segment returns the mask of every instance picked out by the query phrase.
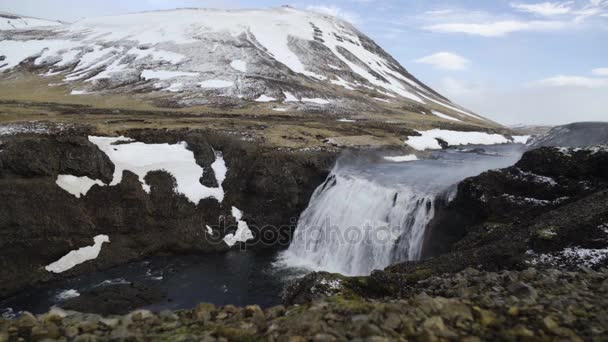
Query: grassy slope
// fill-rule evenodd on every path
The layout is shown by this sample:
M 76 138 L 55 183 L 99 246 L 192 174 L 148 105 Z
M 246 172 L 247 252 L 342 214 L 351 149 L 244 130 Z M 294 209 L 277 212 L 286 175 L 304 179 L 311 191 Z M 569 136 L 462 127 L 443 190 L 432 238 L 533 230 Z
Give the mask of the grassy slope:
M 338 122 L 336 116 L 323 113 L 278 112 L 271 109 L 278 104 L 255 103 L 242 107 L 210 107 L 200 106 L 185 108 L 162 108 L 156 105 L 159 99 L 159 94 L 106 94 L 70 95 L 71 89 L 68 85 L 48 86 L 61 83 L 61 76 L 43 77 L 24 72 L 14 72 L 0 77 L 0 123 L 39 120 L 68 123 L 79 123 L 93 125 L 100 134 L 116 134 L 132 128 L 164 128 L 168 129 L 197 128 L 213 129 L 231 134 L 238 134 L 270 146 L 298 149 L 303 148 L 318 148 L 328 146 L 323 140 L 330 138 L 350 146 L 402 146 L 405 138 L 412 133 L 411 129 L 427 129 L 437 127 L 449 129 L 478 130 L 492 129 L 502 131 L 502 126 L 473 121 L 466 123 L 457 123 L 432 116 L 416 114 L 397 104 L 386 104 L 386 113 L 356 113 L 357 119 L 364 118 L 354 123 Z

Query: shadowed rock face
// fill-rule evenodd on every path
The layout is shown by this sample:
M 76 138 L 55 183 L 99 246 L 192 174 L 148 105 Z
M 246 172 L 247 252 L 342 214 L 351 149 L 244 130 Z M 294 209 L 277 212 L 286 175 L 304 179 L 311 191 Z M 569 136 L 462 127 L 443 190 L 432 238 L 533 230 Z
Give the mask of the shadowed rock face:
M 95 186 L 83 197 L 77 198 L 55 184 L 58 174 L 69 174 L 103 180 L 106 184 L 111 180 L 114 166 L 107 156 L 88 140 L 86 129 L 47 135 L 23 134 L 3 136 L 0 157 L 0 276 L 0 297 L 26 286 L 33 286 L 42 282 L 108 267 L 156 254 L 205 253 L 226 251 L 229 247 L 221 240 L 226 234 L 234 233 L 237 223 L 230 213 L 232 205 L 243 211 L 244 218 L 256 237 L 246 248 L 281 248 L 279 237 L 285 242 L 290 239 L 290 218 L 296 218 L 305 207 L 313 191 L 325 178 L 336 156 L 330 153 L 280 152 L 233 138 L 203 131 L 179 131 L 175 132 L 144 130 L 125 132 L 125 136 L 147 143 L 175 143 L 186 141 L 198 164 L 208 173 L 214 172 L 209 166 L 214 160 L 214 151 L 222 151 L 228 170 L 223 186 L 227 196 L 221 204 L 214 199 L 203 199 L 197 206 L 175 191 L 175 179 L 165 171 L 149 172 L 145 180 L 152 187 L 149 194 L 144 191 L 137 176 L 129 171 L 124 172 L 122 182 L 115 186 Z M 91 245 L 93 237 L 100 234 L 109 235 L 110 243 L 104 244 L 97 259 L 79 265 L 67 272 L 57 275 L 45 271 L 43 267 L 58 260 L 72 250 Z M 258 240 L 264 232 L 275 239 L 268 244 Z M 213 235 L 207 233 L 206 224 L 212 227 Z
M 545 146 L 577 147 L 595 145 L 608 144 L 608 122 L 580 122 L 567 125 L 559 126 L 552 129 L 546 134 L 539 137 L 529 145 L 532 149 Z
M 483 222 L 521 226 L 543 214 L 566 207 L 608 187 L 608 152 L 605 148 L 574 150 L 563 150 L 545 147 L 525 153 L 519 162 L 512 167 L 500 170 L 493 170 L 463 181 L 458 187 L 458 194 L 454 200 L 440 211 L 427 230 L 424 249 L 424 257 L 433 257 L 449 251 L 454 244 L 471 232 L 471 228 Z M 589 208 L 582 210 L 593 215 L 598 214 Z

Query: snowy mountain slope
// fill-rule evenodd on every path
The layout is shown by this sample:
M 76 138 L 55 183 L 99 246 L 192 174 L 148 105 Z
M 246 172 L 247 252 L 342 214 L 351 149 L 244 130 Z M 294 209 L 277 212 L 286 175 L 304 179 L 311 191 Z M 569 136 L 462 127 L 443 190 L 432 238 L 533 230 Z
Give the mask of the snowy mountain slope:
M 90 93 L 144 93 L 162 97 L 164 104 L 184 107 L 202 105 L 240 106 L 257 102 L 277 111 L 366 112 L 405 112 L 425 115 L 440 121 L 492 124 L 481 117 L 452 103 L 419 81 L 369 38 L 348 23 L 327 15 L 285 7 L 271 10 L 223 10 L 189 9 L 151 12 L 87 19 L 65 26 L 37 31 L 16 32 L 0 35 L 0 76 L 24 68 L 48 76 L 61 75 L 75 96 Z
M 61 22 L 36 18 L 17 15 L 12 14 L 0 11 L 0 30 L 9 30 L 26 29 L 38 27 L 54 26 L 63 25 Z

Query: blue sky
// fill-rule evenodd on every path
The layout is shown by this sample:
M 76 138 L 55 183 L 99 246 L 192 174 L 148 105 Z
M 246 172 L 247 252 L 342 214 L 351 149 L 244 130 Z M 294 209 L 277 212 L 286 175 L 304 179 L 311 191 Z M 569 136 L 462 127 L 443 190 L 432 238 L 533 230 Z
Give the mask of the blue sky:
M 298 8 L 315 10 L 336 15 L 352 22 L 389 52 L 414 75 L 454 101 L 496 121 L 506 124 L 556 124 L 587 120 L 608 121 L 608 0 L 519 1 L 497 0 L 327 0 L 323 1 L 269 0 L 115 0 L 93 1 L 71 0 L 0 0 L 0 10 L 27 15 L 71 21 L 84 17 L 125 13 L 146 10 L 186 7 L 241 8 L 275 7 L 288 4 Z

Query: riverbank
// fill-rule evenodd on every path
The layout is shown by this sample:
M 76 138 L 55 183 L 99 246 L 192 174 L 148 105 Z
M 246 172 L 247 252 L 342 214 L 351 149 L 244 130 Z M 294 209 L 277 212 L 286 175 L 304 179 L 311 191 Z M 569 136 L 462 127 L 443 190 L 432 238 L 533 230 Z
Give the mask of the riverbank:
M 17 321 L 0 320 L 0 341 L 27 340 L 36 341 L 49 340 L 90 341 L 130 340 L 181 341 L 197 340 L 212 341 L 340 341 L 344 340 L 381 341 L 401 340 L 444 341 L 516 340 L 549 341 L 558 339 L 575 341 L 590 340 L 601 340 L 608 328 L 608 270 L 594 271 L 588 269 L 577 272 L 529 269 L 522 271 L 481 272 L 471 268 L 457 274 L 438 276 L 414 284 L 398 298 L 379 301 L 353 296 L 337 296 L 306 304 L 286 307 L 278 306 L 263 310 L 257 306 L 237 307 L 231 306 L 219 307 L 209 304 L 201 304 L 195 309 L 175 312 L 165 311 L 156 314 L 148 311 L 137 311 L 128 315 L 105 317 L 54 310 L 47 314 L 36 316 L 25 312 Z

